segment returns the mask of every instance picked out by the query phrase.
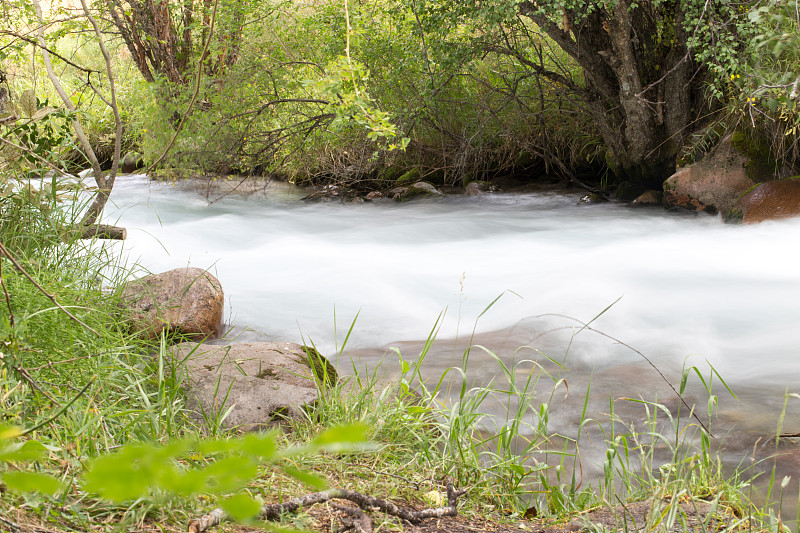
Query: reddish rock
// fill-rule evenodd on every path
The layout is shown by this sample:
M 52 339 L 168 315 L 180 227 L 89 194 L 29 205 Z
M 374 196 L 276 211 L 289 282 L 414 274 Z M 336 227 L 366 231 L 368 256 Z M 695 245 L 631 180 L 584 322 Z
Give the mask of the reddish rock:
M 747 223 L 753 223 L 796 216 L 800 216 L 800 179 L 787 179 L 789 180 L 770 181 L 759 185 L 749 192 L 739 200 L 736 207 L 741 210 L 742 222 Z
M 180 268 L 166 272 L 147 276 L 129 283 L 122 295 L 123 305 L 133 311 L 132 330 L 149 339 L 157 339 L 163 331 L 194 337 L 212 337 L 218 335 L 222 319 L 224 299 L 221 283 L 207 271 L 197 268 Z
M 756 183 L 748 175 L 748 167 L 751 163 L 750 159 L 733 147 L 730 138 L 726 138 L 707 156 L 703 160 L 680 169 L 664 182 L 664 204 L 669 208 L 679 208 L 697 211 L 718 212 L 728 213 L 734 206 L 738 198 Z

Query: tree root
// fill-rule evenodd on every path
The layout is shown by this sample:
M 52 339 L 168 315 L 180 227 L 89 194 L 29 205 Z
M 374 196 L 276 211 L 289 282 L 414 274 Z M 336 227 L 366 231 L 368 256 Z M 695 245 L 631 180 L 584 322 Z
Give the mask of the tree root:
M 415 524 L 419 523 L 428 518 L 438 518 L 457 515 L 457 499 L 467 491 L 456 491 L 449 480 L 447 486 L 448 507 L 430 508 L 417 511 L 399 507 L 392 502 L 346 489 L 331 489 L 298 497 L 282 504 L 266 504 L 262 507 L 259 517 L 268 520 L 278 520 L 283 514 L 295 512 L 318 503 L 323 503 L 333 499 L 341 499 L 350 501 L 358 505 L 360 509 L 336 505 L 337 509 L 349 515 L 343 523 L 347 529 L 351 529 L 359 533 L 371 533 L 372 529 L 370 521 L 363 511 L 381 511 L 387 514 Z M 221 523 L 227 516 L 224 510 L 218 508 L 207 514 L 189 522 L 188 529 L 189 533 L 201 533 Z

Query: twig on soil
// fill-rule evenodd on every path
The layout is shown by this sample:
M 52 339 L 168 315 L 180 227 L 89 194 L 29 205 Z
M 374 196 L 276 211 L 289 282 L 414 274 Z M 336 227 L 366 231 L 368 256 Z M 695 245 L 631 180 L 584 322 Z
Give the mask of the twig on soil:
M 6 519 L 1 516 L 0 517 L 0 521 L 8 527 L 9 527 L 11 531 L 15 533 L 21 531 L 21 527 L 20 525 L 16 523 Z
M 334 499 L 342 499 L 350 501 L 358 505 L 363 511 L 371 511 L 378 510 L 414 524 L 419 523 L 428 518 L 439 518 L 447 516 L 457 516 L 457 499 L 467 492 L 465 490 L 455 491 L 452 482 L 448 480 L 447 487 L 448 507 L 430 508 L 417 511 L 399 507 L 392 502 L 346 489 L 329 489 L 325 491 L 309 494 L 295 498 L 283 504 L 266 504 L 261 508 L 260 518 L 268 520 L 278 520 L 283 514 L 296 512 L 303 508 Z M 189 533 L 201 533 L 214 526 L 219 525 L 226 517 L 226 512 L 218 507 L 210 513 L 199 518 L 191 520 L 188 526 Z

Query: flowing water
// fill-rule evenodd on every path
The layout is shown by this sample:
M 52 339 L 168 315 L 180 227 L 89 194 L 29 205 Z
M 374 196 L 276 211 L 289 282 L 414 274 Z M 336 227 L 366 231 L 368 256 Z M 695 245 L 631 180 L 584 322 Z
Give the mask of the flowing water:
M 554 193 L 502 194 L 405 203 L 309 204 L 298 201 L 304 192 L 274 184 L 255 194 L 233 193 L 211 203 L 199 187 L 148 182 L 144 176 L 120 176 L 104 221 L 128 228 L 128 241 L 116 247 L 154 273 L 187 265 L 210 269 L 221 281 L 226 296 L 226 322 L 248 332 L 241 337 L 291 341 L 312 340 L 322 353 L 333 354 L 358 313 L 347 350 L 372 369 L 385 357 L 384 372 L 395 372 L 397 356 L 385 348 L 395 346 L 412 360 L 440 316 L 437 341 L 425 364 L 425 377 L 433 379 L 458 361 L 474 328 L 473 343 L 485 346 L 507 363 L 527 359 L 546 361 L 544 354 L 563 362 L 572 399 L 560 402 L 563 415 L 553 424 L 566 434 L 576 425 L 586 388 L 591 379 L 591 413 L 608 412 L 608 396 L 676 401 L 660 375 L 642 359 L 644 355 L 676 385 L 683 366 L 697 366 L 707 378 L 712 366 L 739 397 L 734 401 L 715 377 L 714 392 L 720 396 L 720 417 L 712 426 L 733 462 L 748 456 L 762 457 L 760 441 L 775 435 L 786 392 L 800 392 L 800 219 L 745 226 L 724 225 L 718 217 L 672 214 L 658 208 L 632 208 L 614 203 L 578 205 L 579 194 Z M 472 350 L 468 378 L 479 384 L 502 379 L 499 366 L 484 350 Z M 791 399 L 783 432 L 800 433 L 800 400 Z M 586 330 L 573 337 L 579 325 L 597 317 L 590 327 L 609 336 Z M 696 386 L 692 393 L 704 412 L 705 400 Z M 796 453 L 783 470 L 800 467 Z

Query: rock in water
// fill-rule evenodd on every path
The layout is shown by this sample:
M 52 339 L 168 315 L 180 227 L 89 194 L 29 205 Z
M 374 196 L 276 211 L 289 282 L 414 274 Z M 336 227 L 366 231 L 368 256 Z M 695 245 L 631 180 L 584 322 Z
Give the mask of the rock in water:
M 404 193 L 403 192 L 399 198 L 401 202 L 425 197 L 431 198 L 432 197 L 442 197 L 445 195 L 430 182 L 421 181 L 408 186 Z
M 661 191 L 649 190 L 643 193 L 636 198 L 632 203 L 633 205 L 638 206 L 658 206 L 662 205 L 663 199 L 663 194 Z
M 753 223 L 791 217 L 800 216 L 800 179 L 786 179 L 788 180 L 771 181 L 758 185 L 739 200 L 736 207 L 741 210 L 742 223 Z
M 320 387 L 332 385 L 338 379 L 334 367 L 315 350 L 298 344 L 261 342 L 257 343 L 240 343 L 224 346 L 182 343 L 173 348 L 172 357 L 185 390 L 190 408 L 199 421 L 218 423 L 223 427 L 250 430 L 262 429 L 279 420 L 303 417 L 302 409 L 318 401 Z
M 712 213 L 721 212 L 726 215 L 733 207 L 739 197 L 756 183 L 754 179 L 762 179 L 761 175 L 751 170 L 753 166 L 750 158 L 735 148 L 730 137 L 723 140 L 708 156 L 694 164 L 681 168 L 664 182 L 664 202 L 667 208 L 679 208 L 697 211 L 706 211 Z
M 180 268 L 158 274 L 149 275 L 129 283 L 122 294 L 123 305 L 133 311 L 132 330 L 149 339 L 157 339 L 163 331 L 198 338 L 214 337 L 219 333 L 222 320 L 224 297 L 220 282 L 210 272 L 197 268 Z
M 487 193 L 497 192 L 497 187 L 491 183 L 487 181 L 471 181 L 465 186 L 464 193 L 468 196 L 478 196 Z

